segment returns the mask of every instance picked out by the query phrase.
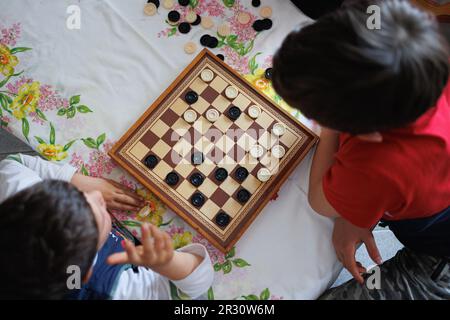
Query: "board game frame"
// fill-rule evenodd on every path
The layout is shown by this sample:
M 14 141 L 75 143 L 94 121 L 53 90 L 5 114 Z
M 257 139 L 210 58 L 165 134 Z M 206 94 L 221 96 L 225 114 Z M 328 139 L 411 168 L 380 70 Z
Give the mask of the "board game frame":
M 221 251 L 225 253 L 229 251 L 236 243 L 253 222 L 270 200 L 274 197 L 288 177 L 304 158 L 311 149 L 318 141 L 318 136 L 312 131 L 283 109 L 259 91 L 248 82 L 239 74 L 219 58 L 207 49 L 203 49 L 194 59 L 179 75 L 169 86 L 147 109 L 139 118 L 115 144 L 109 152 L 110 157 L 144 186 L 152 192 L 159 198 L 172 210 L 198 232 L 203 235 L 206 239 Z M 147 120 L 148 118 L 172 93 L 184 80 L 189 74 L 206 56 L 222 67 L 240 82 L 249 90 L 260 99 L 295 122 L 307 136 L 308 142 L 303 145 L 301 152 L 297 158 L 291 161 L 291 165 L 286 167 L 276 175 L 280 175 L 276 183 L 273 183 L 271 188 L 266 192 L 265 197 L 260 197 L 258 206 L 253 208 L 253 213 L 248 215 L 245 222 L 232 233 L 232 237 L 225 242 L 222 242 L 218 240 L 208 232 L 204 230 L 188 215 L 156 188 L 146 181 L 146 179 L 139 174 L 135 174 L 135 169 L 124 160 L 119 154 L 120 151 L 126 143 L 139 129 Z

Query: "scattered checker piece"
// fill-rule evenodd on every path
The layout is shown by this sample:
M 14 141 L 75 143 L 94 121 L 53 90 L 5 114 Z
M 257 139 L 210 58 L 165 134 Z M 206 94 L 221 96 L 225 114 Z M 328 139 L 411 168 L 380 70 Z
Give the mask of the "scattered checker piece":
M 230 250 L 263 208 L 279 189 L 292 171 L 316 142 L 318 137 L 260 93 L 233 70 L 208 50 L 204 49 L 117 143 L 110 152 L 111 157 L 219 249 L 224 252 Z

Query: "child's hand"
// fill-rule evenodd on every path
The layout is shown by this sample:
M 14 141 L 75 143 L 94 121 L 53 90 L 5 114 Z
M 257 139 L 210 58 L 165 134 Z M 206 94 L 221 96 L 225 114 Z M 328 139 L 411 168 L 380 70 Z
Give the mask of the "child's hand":
M 155 225 L 143 224 L 141 228 L 142 232 L 141 246 L 135 247 L 130 241 L 126 240 L 122 243 L 126 252 L 118 253 L 109 256 L 108 261 L 109 264 L 131 264 L 150 268 L 156 271 L 168 265 L 174 257 L 174 251 L 171 238 L 167 233 L 160 230 Z
M 101 178 L 88 177 L 81 174 L 75 174 L 70 182 L 83 192 L 97 191 L 101 192 L 108 208 L 109 209 L 124 210 L 137 211 L 145 205 L 145 201 L 132 190 L 125 187 L 114 181 Z
M 383 263 L 371 230 L 357 227 L 353 225 L 349 222 L 342 218 L 336 218 L 333 234 L 333 242 L 337 256 L 346 269 L 350 272 L 357 281 L 362 284 L 364 280 L 361 274 L 367 271 L 360 263 L 355 260 L 355 254 L 358 245 L 363 242 L 369 255 L 374 262 L 378 264 Z

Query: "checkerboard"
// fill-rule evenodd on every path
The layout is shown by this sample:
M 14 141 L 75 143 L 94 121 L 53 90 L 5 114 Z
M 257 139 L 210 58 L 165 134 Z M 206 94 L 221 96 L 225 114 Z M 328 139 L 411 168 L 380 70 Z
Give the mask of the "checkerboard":
M 128 131 L 111 150 L 110 155 L 120 165 L 158 196 L 172 209 L 218 248 L 224 252 L 228 252 L 263 208 L 279 189 L 291 172 L 316 142 L 318 138 L 300 123 L 269 100 L 213 54 L 205 49 L 194 60 Z M 287 151 L 282 159 L 275 159 L 271 153 L 271 148 L 275 145 L 281 145 Z M 191 202 L 191 197 L 196 191 L 205 196 L 205 203 L 200 207 L 195 207 Z M 238 167 L 245 167 L 250 174 L 241 183 L 233 176 Z M 266 182 L 261 182 L 256 175 L 261 168 L 268 168 L 273 176 Z M 226 115 L 230 106 L 236 106 L 243 112 L 235 122 Z M 216 168 L 225 168 L 230 175 L 221 183 L 214 178 Z M 231 218 L 225 227 L 218 225 L 215 219 L 219 212 L 224 212 Z M 198 101 L 190 106 L 183 97 L 189 91 L 195 91 L 199 96 Z M 257 160 L 250 155 L 250 148 L 258 144 L 263 147 L 264 153 Z M 180 178 L 176 185 L 171 186 L 166 183 L 165 178 L 169 172 L 176 172 Z M 203 183 L 196 188 L 188 178 L 194 173 L 200 173 L 204 178 Z M 205 68 L 214 72 L 214 79 L 206 84 L 199 75 Z M 191 157 L 194 152 L 203 152 L 205 161 L 199 165 L 191 164 Z M 186 122 L 183 117 L 184 112 L 189 109 L 195 111 L 198 119 L 193 123 Z M 237 192 L 243 188 L 251 193 L 249 201 L 242 203 L 238 201 Z M 275 123 L 282 123 L 287 131 L 280 137 L 273 135 L 272 130 Z M 238 89 L 238 96 L 233 99 L 228 99 L 223 91 L 231 85 Z M 206 113 L 211 108 L 218 110 L 220 115 L 216 122 L 207 121 Z M 258 118 L 254 119 L 247 114 L 249 106 L 257 105 L 262 111 Z M 145 158 L 151 154 L 159 160 L 155 168 L 150 169 L 145 164 Z

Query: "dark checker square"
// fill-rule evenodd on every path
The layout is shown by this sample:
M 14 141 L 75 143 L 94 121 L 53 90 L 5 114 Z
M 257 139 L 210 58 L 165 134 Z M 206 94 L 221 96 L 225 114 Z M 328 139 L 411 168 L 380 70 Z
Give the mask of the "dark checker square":
M 255 167 L 251 172 L 251 176 L 252 174 L 254 177 L 258 177 L 257 176 L 258 171 L 262 168 L 264 168 L 264 167 L 259 161 L 258 163 Z
M 163 141 L 171 147 L 172 147 L 178 142 L 181 137 L 177 132 L 170 129 L 160 138 L 163 140 Z
M 161 115 L 160 119 L 170 127 L 179 119 L 179 117 L 175 112 L 170 109 L 168 109 Z
M 223 151 L 224 150 L 222 150 L 216 146 L 215 146 L 206 154 L 206 158 L 207 158 L 212 161 L 216 165 L 221 162 L 225 155 Z
M 183 157 L 180 156 L 177 152 L 172 149 L 172 150 L 167 153 L 167 154 L 163 159 L 163 161 L 173 168 L 174 168 L 182 161 Z
M 183 137 L 184 139 L 192 145 L 194 145 L 202 138 L 202 134 L 193 127 L 190 127 Z
M 219 93 L 209 86 L 202 92 L 201 97 L 204 99 L 209 103 L 211 104 L 217 97 L 219 94 Z
M 230 197 L 226 192 L 219 188 L 210 196 L 210 198 L 217 206 L 222 207 L 227 202 Z
M 229 157 L 235 160 L 235 162 L 239 163 L 245 156 L 246 155 L 246 151 L 238 145 L 236 143 L 227 154 Z
M 246 131 L 245 131 L 237 125 L 234 122 L 227 131 L 226 134 L 229 138 L 235 142 L 237 142 L 242 136 Z
M 246 132 L 247 132 L 248 135 L 257 140 L 261 137 L 266 130 L 264 130 L 255 120 Z
M 160 139 L 159 137 L 149 130 L 143 135 L 143 136 L 140 141 L 151 150 L 152 146 L 156 144 Z
M 208 139 L 210 142 L 214 144 L 218 142 L 223 135 L 223 132 L 213 125 L 207 130 L 207 131 L 204 135 L 204 137 Z

